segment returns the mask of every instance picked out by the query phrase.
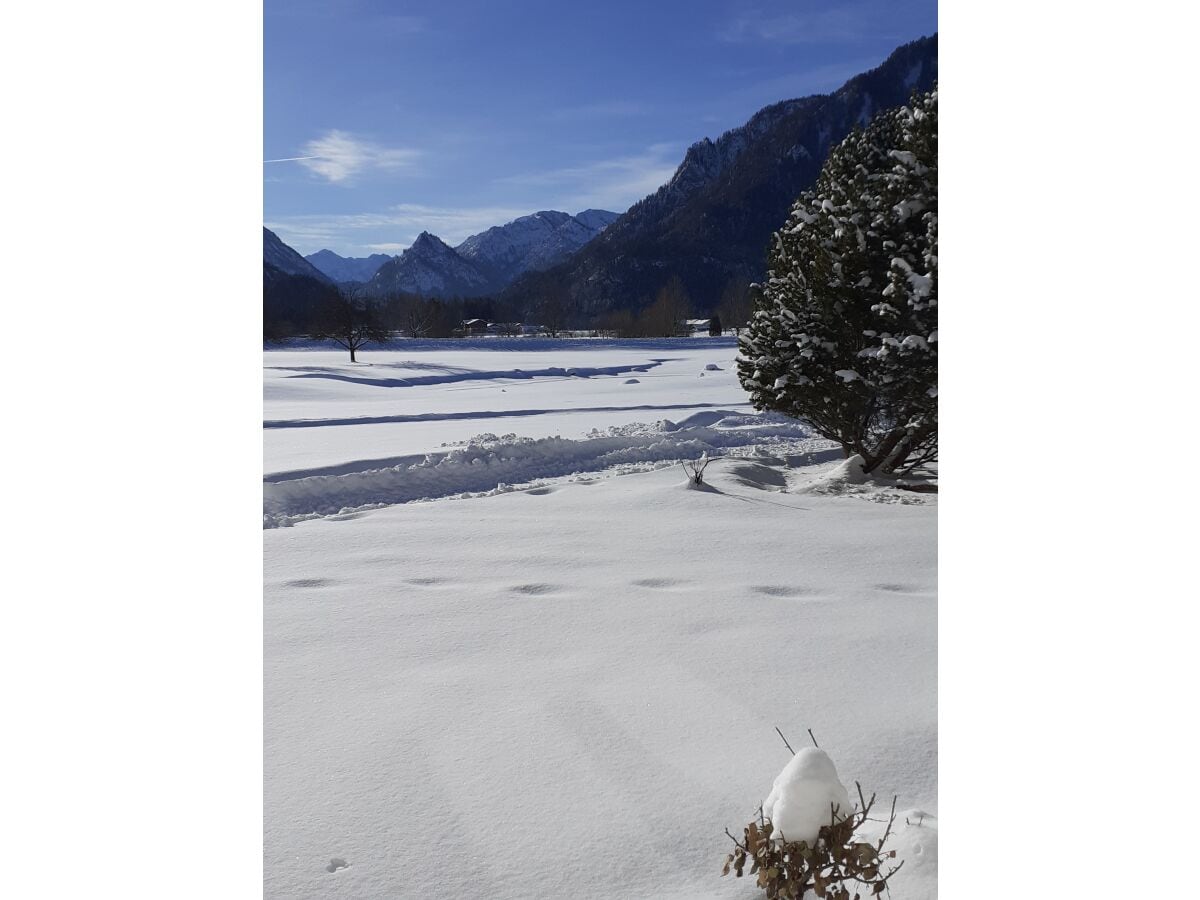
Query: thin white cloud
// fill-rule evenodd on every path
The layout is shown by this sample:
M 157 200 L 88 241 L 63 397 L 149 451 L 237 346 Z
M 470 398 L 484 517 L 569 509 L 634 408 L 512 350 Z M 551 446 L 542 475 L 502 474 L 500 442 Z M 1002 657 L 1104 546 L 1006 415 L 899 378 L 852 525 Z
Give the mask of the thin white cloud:
M 303 149 L 305 156 L 295 158 L 307 169 L 334 184 L 350 183 L 358 175 L 371 170 L 390 172 L 411 169 L 419 155 L 418 151 L 408 148 L 388 148 L 341 130 L 332 130 L 306 143 Z
M 497 206 L 456 208 L 443 208 L 412 204 L 400 204 L 378 212 L 327 216 L 309 215 L 282 217 L 263 224 L 304 255 L 325 248 L 346 256 L 362 256 L 366 251 L 397 253 L 408 247 L 422 231 L 429 231 L 453 247 L 471 235 L 535 211 L 535 209 Z
M 891 0 L 867 0 L 867 2 L 830 4 L 824 2 L 807 4 L 808 8 L 781 14 L 774 14 L 757 9 L 748 10 L 725 25 L 718 33 L 719 40 L 732 43 L 760 42 L 794 44 L 858 40 L 866 37 L 895 39 L 890 35 L 879 32 L 880 17 Z
M 421 16 L 391 13 L 386 10 L 375 12 L 361 8 L 362 4 L 357 2 L 342 3 L 323 0 L 286 0 L 286 2 L 265 4 L 263 11 L 264 17 L 297 20 L 313 23 L 318 28 L 322 22 L 337 20 L 343 28 L 352 28 L 367 37 L 392 37 L 421 34 L 430 31 L 429 19 Z
M 601 208 L 620 213 L 670 180 L 683 154 L 683 146 L 664 143 L 650 146 L 642 152 L 543 172 L 513 175 L 499 180 L 512 200 L 512 204 L 465 207 L 442 207 L 408 203 L 394 205 L 375 212 L 334 215 L 305 215 L 281 217 L 263 223 L 303 255 L 325 248 L 346 256 L 361 257 L 373 252 L 398 253 L 410 246 L 422 230 L 432 232 L 453 247 L 470 236 L 542 209 L 554 209 L 575 213 L 588 208 Z
M 637 201 L 654 192 L 672 177 L 682 158 L 682 148 L 676 144 L 662 143 L 652 145 L 643 152 L 544 172 L 513 175 L 498 179 L 497 184 L 539 189 L 540 193 L 553 199 L 552 207 L 574 212 L 587 208 L 602 208 L 621 213 Z
M 796 99 L 815 94 L 831 92 L 839 88 L 849 79 L 878 65 L 881 60 L 876 57 L 864 57 L 856 60 L 814 67 L 747 84 L 723 93 L 715 100 L 723 108 L 737 111 L 733 118 L 741 118 L 735 124 L 739 125 L 750 117 L 743 112 L 748 109 L 757 109 L 784 100 Z
M 399 204 L 389 208 L 385 215 L 389 223 L 406 230 L 413 240 L 422 231 L 430 231 L 452 246 L 472 235 L 494 226 L 501 225 L 521 216 L 529 214 L 537 210 L 521 207 L 494 206 L 458 208 L 443 208 L 414 204 Z

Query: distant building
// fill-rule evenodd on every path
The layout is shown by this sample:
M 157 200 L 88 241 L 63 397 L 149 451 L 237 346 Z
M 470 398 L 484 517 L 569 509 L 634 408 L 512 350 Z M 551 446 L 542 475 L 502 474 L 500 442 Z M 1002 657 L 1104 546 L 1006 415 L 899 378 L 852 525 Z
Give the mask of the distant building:
M 711 318 L 705 318 L 703 319 L 692 319 L 686 320 L 686 326 L 691 335 L 708 335 L 710 330 Z
M 488 333 L 488 323 L 482 319 L 475 318 L 464 320 L 462 324 L 462 330 L 465 335 L 480 335 Z

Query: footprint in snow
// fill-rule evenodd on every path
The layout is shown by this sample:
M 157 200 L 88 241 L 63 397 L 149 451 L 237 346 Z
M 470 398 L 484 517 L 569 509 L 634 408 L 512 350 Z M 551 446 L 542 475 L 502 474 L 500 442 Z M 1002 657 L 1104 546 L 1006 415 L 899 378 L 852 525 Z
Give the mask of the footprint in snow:
M 325 868 L 326 872 L 333 873 L 338 871 L 341 869 L 348 868 L 349 864 L 343 859 L 336 857 L 330 859 L 330 863 Z
M 633 584 L 640 587 L 657 588 L 666 588 L 681 585 L 687 583 L 681 580 L 670 578 L 647 578 L 634 581 Z
M 757 593 L 774 597 L 788 597 L 809 596 L 817 593 L 813 588 L 801 587 L 770 585 L 763 585 L 750 588 Z
M 555 585 L 540 583 L 532 583 L 513 586 L 509 591 L 522 594 L 529 596 L 541 596 L 556 592 L 561 589 Z
M 320 587 L 331 584 L 331 580 L 322 578 L 303 578 L 284 582 L 284 587 L 295 588 L 303 588 Z
M 918 589 L 910 585 L 890 583 L 876 584 L 874 587 L 878 590 L 894 593 L 910 594 L 919 592 Z

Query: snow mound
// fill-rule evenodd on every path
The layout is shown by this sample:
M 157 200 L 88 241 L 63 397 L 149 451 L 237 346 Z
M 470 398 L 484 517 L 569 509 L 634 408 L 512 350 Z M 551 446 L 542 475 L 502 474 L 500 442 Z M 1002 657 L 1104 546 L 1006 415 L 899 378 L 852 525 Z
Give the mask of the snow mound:
M 800 750 L 776 778 L 772 790 L 763 805 L 763 814 L 773 825 L 772 838 L 776 840 L 815 842 L 821 827 L 830 823 L 834 810 L 839 820 L 845 818 L 852 810 L 847 791 L 839 779 L 833 761 L 823 750 L 813 747 Z
M 910 898 L 935 898 L 937 894 L 938 846 L 938 817 L 920 809 L 910 809 L 897 812 L 896 820 L 883 850 L 895 850 L 897 854 L 896 863 L 903 861 L 903 868 L 890 883 L 894 896 Z M 882 838 L 887 825 L 886 814 L 863 824 L 856 832 L 856 838 L 873 843 Z
M 786 477 L 779 468 L 751 460 L 741 463 L 734 463 L 726 468 L 724 475 L 734 480 L 737 484 L 762 490 L 780 491 L 786 488 L 787 484 Z
M 827 477 L 826 482 L 850 485 L 865 484 L 871 480 L 871 476 L 863 470 L 864 461 L 861 455 L 855 454 L 845 460 L 831 471 Z
M 705 367 L 705 371 L 723 371 L 717 364 L 713 363 L 708 363 Z
M 635 378 L 631 378 L 624 381 L 624 384 L 637 384 L 641 383 L 639 379 Z
M 291 477 L 276 477 L 264 483 L 264 527 L 285 526 L 308 518 L 341 515 L 353 510 L 453 496 L 487 496 L 513 490 L 536 480 L 604 470 L 618 470 L 623 466 L 665 465 L 706 454 L 716 456 L 780 440 L 792 445 L 824 443 L 813 438 L 805 426 L 793 420 L 789 422 L 764 418 L 759 428 L 718 429 L 712 425 L 733 415 L 728 409 L 699 412 L 677 423 L 664 420 L 654 427 L 639 423 L 602 433 L 594 431 L 580 441 L 557 436 L 538 439 L 486 433 L 446 452 L 398 458 L 390 461 L 364 460 L 359 468 L 347 463 L 327 473 L 296 473 Z
M 736 414 L 734 411 L 716 409 L 718 410 L 707 410 L 693 414 L 677 423 L 666 419 L 662 420 L 661 427 L 664 432 L 673 432 L 702 427 L 709 427 Z M 761 426 L 765 421 L 761 418 L 757 418 L 756 423 Z
M 910 505 L 921 505 L 932 502 L 931 493 L 917 489 L 933 487 L 936 491 L 936 481 L 927 474 L 919 477 L 903 478 L 878 472 L 867 473 L 863 471 L 863 461 L 861 456 L 856 454 L 842 461 L 820 477 L 807 484 L 793 489 L 793 493 L 806 494 L 842 495 L 879 503 Z

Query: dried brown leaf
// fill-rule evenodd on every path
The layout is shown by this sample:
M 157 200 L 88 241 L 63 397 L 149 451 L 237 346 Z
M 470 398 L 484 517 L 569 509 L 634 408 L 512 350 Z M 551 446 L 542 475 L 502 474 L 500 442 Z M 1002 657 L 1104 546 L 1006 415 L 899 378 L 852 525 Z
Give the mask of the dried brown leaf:
M 759 834 L 757 825 L 752 821 L 746 829 L 746 841 L 748 852 L 752 855 L 756 855 L 759 842 Z

